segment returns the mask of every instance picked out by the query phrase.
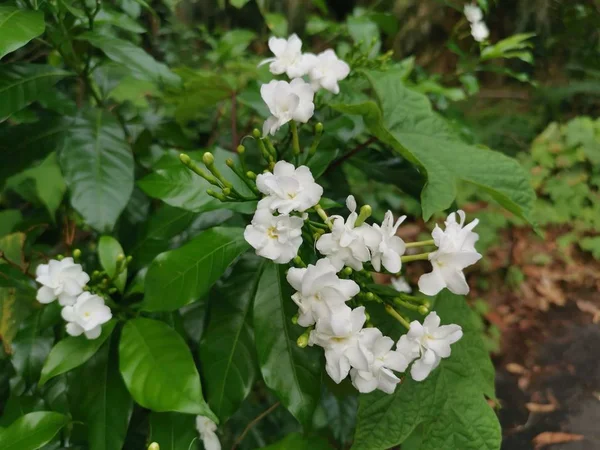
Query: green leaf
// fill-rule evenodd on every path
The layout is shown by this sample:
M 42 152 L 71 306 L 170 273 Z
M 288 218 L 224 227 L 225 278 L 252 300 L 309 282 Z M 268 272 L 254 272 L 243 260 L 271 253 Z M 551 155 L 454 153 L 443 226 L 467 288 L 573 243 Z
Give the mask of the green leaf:
M 47 381 L 56 376 L 69 371 L 83 364 L 91 358 L 111 335 L 117 322 L 113 320 L 102 326 L 102 334 L 96 339 L 91 340 L 82 336 L 74 337 L 70 336 L 63 339 L 54 346 L 51 351 L 43 366 L 39 383 L 40 386 L 44 385 Z
M 128 68 L 134 76 L 144 80 L 150 80 L 162 85 L 175 86 L 180 83 L 180 78 L 175 74 L 164 64 L 157 61 L 150 55 L 141 48 L 128 41 L 92 32 L 85 32 L 76 38 L 84 40 L 103 51 L 109 59 Z
M 65 415 L 54 412 L 34 412 L 26 415 L 17 420 L 9 427 L 0 431 L 0 447 L 3 450 L 36 450 L 50 442 L 53 438 L 70 420 Z
M 101 25 L 108 24 L 133 33 L 145 33 L 146 29 L 138 23 L 138 22 L 127 15 L 110 8 L 104 4 L 94 19 L 94 25 Z
M 69 394 L 77 402 L 74 406 L 74 415 L 76 419 L 80 418 L 85 422 L 90 450 L 119 450 L 123 448 L 126 435 L 133 408 L 133 401 L 125 386 L 118 367 L 117 348 L 108 341 L 76 372 L 71 383 Z
M 249 321 L 252 303 L 256 294 L 263 260 L 253 255 L 248 255 L 252 257 L 243 258 L 234 266 L 232 274 L 209 296 L 212 300 L 209 325 L 200 344 L 200 359 L 208 404 L 223 423 L 238 410 L 243 400 L 249 395 L 256 375 L 255 353 L 253 335 Z
M 7 187 L 13 189 L 27 200 L 32 201 L 29 197 L 32 196 L 44 205 L 53 221 L 55 220 L 55 214 L 61 203 L 66 190 L 66 185 L 59 167 L 56 154 L 54 152 L 49 154 L 45 160 L 35 167 L 27 169 L 20 173 L 8 179 L 6 183 Z
M 16 420 L 28 413 L 39 411 L 43 411 L 47 408 L 42 398 L 29 395 L 16 396 L 12 392 L 5 404 L 2 415 L 0 418 L 0 427 L 5 428 L 11 425 Z
M 110 236 L 102 236 L 99 241 L 98 246 L 98 256 L 103 269 L 105 270 L 109 278 L 114 278 L 117 273 L 117 259 L 121 254 L 124 258 L 124 252 L 122 247 L 117 240 Z M 115 285 L 122 294 L 124 290 L 127 279 L 127 268 L 125 268 L 114 281 Z
M 34 306 L 31 295 L 24 298 L 22 294 L 14 288 L 0 287 L 0 336 L 5 352 L 9 355 L 12 351 L 12 343 L 18 331 L 19 327 L 23 321 L 31 312 Z M 0 282 L 2 278 L 0 275 Z
M 232 262 L 249 248 L 243 236 L 243 230 L 238 228 L 225 228 L 217 227 L 205 231 L 180 248 L 160 254 L 154 260 L 150 266 L 145 280 L 145 295 L 143 305 L 144 310 L 151 311 L 172 311 L 202 298 Z
M 158 413 L 154 412 L 150 414 L 150 431 L 149 442 L 156 442 L 160 445 L 160 450 L 188 450 L 193 449 L 192 444 L 195 440 L 198 440 L 198 433 L 195 426 L 195 418 L 193 415 L 177 413 Z
M 360 396 L 358 419 L 353 449 L 386 449 L 404 442 L 418 426 L 426 431 L 419 450 L 448 450 L 452 449 L 471 450 L 496 450 L 500 448 L 501 435 L 498 419 L 484 397 L 494 398 L 494 369 L 481 337 L 481 323 L 470 309 L 463 298 L 445 291 L 436 298 L 435 307 L 443 323 L 456 323 L 462 325 L 464 336 L 460 341 L 453 345 L 451 357 L 442 361 L 426 380 L 418 383 L 408 376 L 392 395 L 378 392 Z
M 42 11 L 23 10 L 10 6 L 0 6 L 0 59 L 9 53 L 23 46 L 36 37 L 42 34 L 45 30 L 44 15 Z
M 263 448 L 263 450 L 331 450 L 332 448 L 324 437 L 316 436 L 306 436 L 296 432 L 289 434 L 283 439 L 273 444 Z
M 339 396 L 327 390 L 323 392 L 321 404 L 326 413 L 328 425 L 335 439 L 342 444 L 346 444 L 352 441 L 352 436 L 356 423 L 356 419 L 358 404 L 357 396 L 353 395 Z
M 528 174 L 517 161 L 500 153 L 466 144 L 457 138 L 446 122 L 433 111 L 426 96 L 407 89 L 398 81 L 398 74 L 394 71 L 383 72 L 367 71 L 366 75 L 376 94 L 379 103 L 370 100 L 332 105 L 335 109 L 352 114 L 362 115 L 371 132 L 381 141 L 390 146 L 403 157 L 425 172 L 428 180 L 421 194 L 423 216 L 426 221 L 434 213 L 449 208 L 456 197 L 457 184 L 460 180 L 474 184 L 489 194 L 504 207 L 518 216 L 530 221 L 535 195 L 529 183 Z
M 12 232 L 17 225 L 23 220 L 23 217 L 20 210 L 16 209 L 6 209 L 0 212 L 0 238 Z
M 53 85 L 64 77 L 72 75 L 70 72 L 47 65 L 35 64 L 6 64 L 0 67 L 0 96 L 3 100 L 0 104 L 0 120 L 1 120 L 22 109 L 32 102 L 37 100 L 43 96 L 45 92 L 51 89 Z
M 239 9 L 243 8 L 250 0 L 231 0 L 230 2 L 232 6 Z
M 36 160 L 44 157 L 49 153 L 58 149 L 62 146 L 65 134 L 70 128 L 72 124 L 72 119 L 58 116 L 43 116 L 40 122 L 15 126 L 0 128 L 0 189 L 6 178 L 28 167 Z
M 260 367 L 266 385 L 276 393 L 281 402 L 296 418 L 304 427 L 310 427 L 313 415 L 320 397 L 322 355 L 316 347 L 299 348 L 296 343 L 298 337 L 305 331 L 302 327 L 292 324 L 292 318 L 297 312 L 297 307 L 291 299 L 292 290 L 285 278 L 285 266 L 266 262 L 261 275 L 254 303 L 254 321 L 255 339 Z
M 157 412 L 173 411 L 191 414 L 204 415 L 216 421 L 219 421 L 203 399 L 199 375 L 188 347 L 182 337 L 174 330 L 162 322 L 144 318 L 137 318 L 126 323 L 121 338 L 119 349 L 120 370 L 126 385 L 134 400 L 142 406 Z
M 133 190 L 134 170 L 133 158 L 122 129 L 114 116 L 100 110 L 90 111 L 74 120 L 65 139 L 64 146 L 59 155 L 60 164 L 71 194 L 71 203 L 90 226 L 101 232 L 111 231 L 119 216 L 127 204 Z

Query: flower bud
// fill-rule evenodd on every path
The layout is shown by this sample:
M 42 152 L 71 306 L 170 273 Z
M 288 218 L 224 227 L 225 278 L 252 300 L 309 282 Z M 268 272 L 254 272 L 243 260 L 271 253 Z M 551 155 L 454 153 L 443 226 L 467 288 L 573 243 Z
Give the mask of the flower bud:
M 324 127 L 322 123 L 320 122 L 318 122 L 315 126 L 315 133 L 317 134 L 321 134 L 323 131 Z
M 252 133 L 253 137 L 257 139 L 260 139 L 262 134 L 261 133 L 257 128 L 255 128 Z
M 154 442 L 149 445 L 148 450 L 160 450 L 160 447 L 158 443 Z
M 351 275 L 353 271 L 351 267 L 345 267 L 342 272 L 345 276 L 349 276 Z
M 191 159 L 190 156 L 184 153 L 180 153 L 179 157 L 181 161 L 184 165 L 188 165 L 191 163 Z
M 297 346 L 301 348 L 305 348 L 308 344 L 309 338 L 307 334 L 306 333 L 301 335 L 300 335 L 297 340 Z
M 233 159 L 229 158 L 227 158 L 226 161 L 226 165 L 231 168 L 232 167 L 234 166 L 234 162 Z
M 240 144 L 237 148 L 237 153 L 241 155 L 245 153 L 245 146 L 241 145 Z
M 421 315 L 427 315 L 429 313 L 429 309 L 424 305 L 420 305 L 417 310 Z
M 202 159 L 204 164 L 207 166 L 213 165 L 214 163 L 214 156 L 209 152 L 205 152 L 203 155 Z
M 252 180 L 256 180 L 257 176 L 254 172 L 250 171 L 249 170 L 246 174 L 247 178 L 251 179 Z
M 371 301 L 375 299 L 375 295 L 371 292 L 367 292 L 365 295 L 365 298 L 370 301 Z
M 228 196 L 231 194 L 231 189 L 229 188 L 223 188 L 222 191 L 223 195 Z
M 81 256 L 82 253 L 80 249 L 74 249 L 72 253 L 74 260 L 78 260 Z
M 63 260 L 64 259 L 64 255 L 60 254 L 56 255 L 55 259 L 59 261 Z
M 360 213 L 355 223 L 355 226 L 359 226 L 363 224 L 366 219 L 371 216 L 372 212 L 372 209 L 370 205 L 363 205 L 360 209 Z
M 295 314 L 292 318 L 291 320 L 294 325 L 297 325 L 298 321 L 298 314 Z
M 422 306 L 423 306 L 428 309 L 431 307 L 431 304 L 429 300 L 425 300 L 422 302 Z
M 118 263 L 120 263 L 124 261 L 125 259 L 125 255 L 121 253 L 121 254 L 118 255 L 116 260 L 117 260 Z

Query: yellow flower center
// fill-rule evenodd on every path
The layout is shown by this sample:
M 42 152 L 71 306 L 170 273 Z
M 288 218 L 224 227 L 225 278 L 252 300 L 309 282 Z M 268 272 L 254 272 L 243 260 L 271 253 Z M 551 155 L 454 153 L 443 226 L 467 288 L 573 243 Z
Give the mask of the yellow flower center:
M 275 239 L 278 237 L 276 227 L 272 226 L 267 229 L 267 234 L 270 238 Z

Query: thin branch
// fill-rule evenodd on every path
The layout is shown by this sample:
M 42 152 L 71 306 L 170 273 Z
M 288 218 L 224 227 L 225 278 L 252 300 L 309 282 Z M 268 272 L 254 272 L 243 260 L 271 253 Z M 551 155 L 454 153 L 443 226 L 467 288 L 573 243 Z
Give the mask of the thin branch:
M 378 139 L 373 136 L 363 143 L 356 146 L 356 147 L 345 154 L 337 160 L 332 163 L 327 170 L 328 173 L 334 170 L 343 163 L 347 160 L 352 157 L 357 153 L 366 148 Z
M 235 450 L 237 447 L 243 440 L 249 431 L 259 422 L 265 417 L 277 408 L 280 404 L 280 402 L 277 402 L 266 410 L 251 421 L 246 427 L 240 436 L 237 438 L 232 447 L 231 450 Z
M 4 261 L 9 265 L 17 269 L 25 275 L 34 280 L 35 280 L 35 276 L 34 276 L 29 273 L 20 265 L 7 258 L 3 251 L 0 251 L 0 258 Z
M 237 129 L 237 101 L 236 97 L 237 93 L 234 91 L 231 96 L 231 123 L 232 145 L 232 151 L 236 151 L 236 149 L 239 144 L 238 134 Z

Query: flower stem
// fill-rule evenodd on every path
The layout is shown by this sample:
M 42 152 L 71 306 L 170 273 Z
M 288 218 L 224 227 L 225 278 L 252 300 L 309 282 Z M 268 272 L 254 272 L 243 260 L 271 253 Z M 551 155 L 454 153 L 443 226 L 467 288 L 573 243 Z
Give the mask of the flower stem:
M 404 301 L 400 298 L 394 298 L 393 300 L 396 305 L 399 306 L 403 307 L 410 310 L 418 311 L 420 307 L 420 305 L 409 303 Z
M 423 241 L 420 241 L 408 243 L 405 244 L 406 248 L 411 248 L 415 247 L 428 246 L 435 245 L 434 240 L 427 240 Z
M 321 219 L 325 222 L 329 229 L 332 229 L 332 225 L 326 213 L 320 204 L 316 204 L 314 208 L 317 213 Z
M 402 263 L 407 262 L 422 260 L 428 260 L 428 258 L 431 252 L 426 252 L 428 253 L 423 253 L 414 255 L 410 255 L 402 256 L 401 259 Z
M 408 321 L 402 316 L 390 305 L 385 305 L 385 309 L 388 314 L 393 317 L 399 322 L 407 329 L 410 329 L 410 325 Z
M 290 126 L 292 134 L 292 143 L 293 153 L 296 158 L 300 153 L 300 146 L 297 125 L 295 121 L 291 121 Z

